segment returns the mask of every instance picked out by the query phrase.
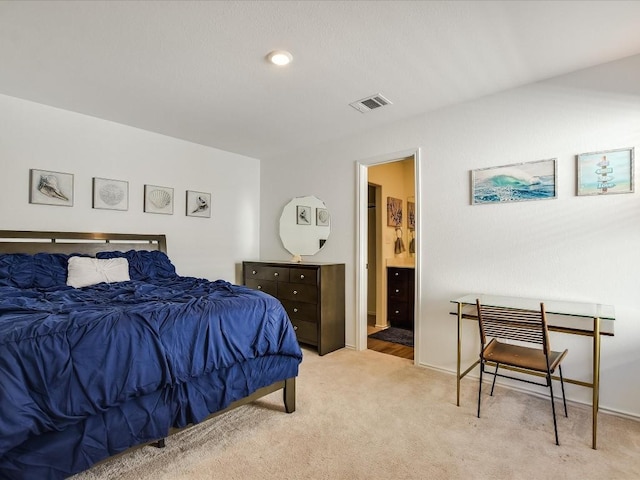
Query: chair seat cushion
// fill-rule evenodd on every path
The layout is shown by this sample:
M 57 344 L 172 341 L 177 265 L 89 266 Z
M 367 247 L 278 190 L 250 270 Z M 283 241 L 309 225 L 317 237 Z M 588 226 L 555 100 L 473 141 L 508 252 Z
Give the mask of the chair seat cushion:
M 482 353 L 484 360 L 541 372 L 547 372 L 547 367 L 544 353 L 541 348 L 535 348 L 518 345 L 502 343 L 494 338 L 486 347 Z M 549 362 L 550 370 L 552 373 L 564 357 L 568 350 L 561 352 L 550 351 L 549 355 Z

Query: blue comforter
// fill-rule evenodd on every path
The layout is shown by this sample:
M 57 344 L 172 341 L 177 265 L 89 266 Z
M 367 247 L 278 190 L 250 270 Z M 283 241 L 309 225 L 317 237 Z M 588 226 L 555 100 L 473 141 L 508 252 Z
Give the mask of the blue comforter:
M 254 290 L 224 282 L 177 276 L 170 278 L 104 284 L 78 289 L 68 287 L 32 288 L 0 286 L 0 478 L 60 478 L 84 469 L 99 460 L 138 443 L 166 435 L 168 429 L 193 423 L 264 386 L 296 375 L 302 356 L 292 326 L 281 304 L 274 298 Z

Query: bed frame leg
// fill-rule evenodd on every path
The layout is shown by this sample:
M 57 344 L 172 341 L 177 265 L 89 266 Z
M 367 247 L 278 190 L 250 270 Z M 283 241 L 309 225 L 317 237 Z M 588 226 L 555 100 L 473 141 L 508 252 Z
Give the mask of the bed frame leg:
M 296 390 L 295 377 L 293 377 L 285 380 L 285 385 L 283 391 L 283 397 L 285 408 L 286 413 L 291 413 L 295 412 L 296 406 Z
M 162 438 L 157 441 L 158 442 L 151 443 L 151 445 L 157 448 L 165 448 L 166 444 L 165 442 L 165 438 Z

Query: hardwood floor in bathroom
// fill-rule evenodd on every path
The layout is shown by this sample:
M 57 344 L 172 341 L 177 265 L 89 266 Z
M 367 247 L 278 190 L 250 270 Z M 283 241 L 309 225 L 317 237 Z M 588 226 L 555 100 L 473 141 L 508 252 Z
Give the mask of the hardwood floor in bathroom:
M 367 348 L 376 351 L 412 360 L 414 359 L 414 348 L 403 345 L 370 338 L 367 338 Z M 368 325 L 368 329 L 367 333 L 368 335 L 381 329 Z

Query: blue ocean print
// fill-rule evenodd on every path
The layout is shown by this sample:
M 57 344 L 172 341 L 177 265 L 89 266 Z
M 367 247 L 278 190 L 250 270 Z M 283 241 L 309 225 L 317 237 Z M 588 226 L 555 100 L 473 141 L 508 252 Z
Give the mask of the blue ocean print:
M 473 203 L 477 204 L 484 203 L 498 203 L 555 198 L 556 194 L 554 163 L 546 168 L 538 163 L 535 167 L 530 165 L 511 166 L 485 170 L 479 170 L 475 172 L 475 176 L 473 196 Z M 543 175 L 541 170 L 546 171 Z

